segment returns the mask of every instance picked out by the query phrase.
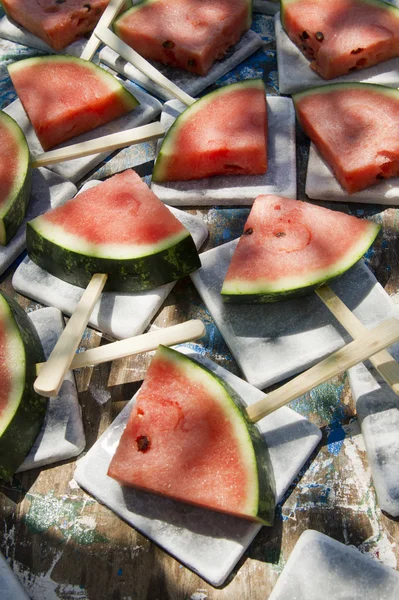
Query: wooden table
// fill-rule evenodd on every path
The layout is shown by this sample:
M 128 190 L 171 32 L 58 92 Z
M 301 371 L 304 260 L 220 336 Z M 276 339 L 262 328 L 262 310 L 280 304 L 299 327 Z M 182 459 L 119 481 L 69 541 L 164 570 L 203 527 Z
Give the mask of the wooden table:
M 273 528 L 263 528 L 223 587 L 216 590 L 146 539 L 81 490 L 73 480 L 75 460 L 15 476 L 11 485 L 0 481 L 1 550 L 33 600 L 211 600 L 267 600 L 301 532 L 311 527 L 347 544 L 352 544 L 392 567 L 398 569 L 399 549 L 399 522 L 381 512 L 378 507 L 352 398 L 344 375 L 318 388 L 317 396 L 313 393 L 290 405 L 322 429 L 322 441 L 287 493 L 284 502 L 278 506 L 276 523 Z M 138 388 L 150 359 L 146 355 L 80 370 L 76 375 L 88 450 Z M 195 317 L 201 318 L 207 326 L 207 337 L 201 341 L 208 355 L 227 368 L 238 374 L 238 368 L 189 278 L 177 284 L 153 322 L 160 327 Z M 384 207 L 349 205 L 334 205 L 339 209 L 382 222 L 383 232 L 368 257 L 369 266 L 389 294 L 395 296 L 399 284 L 398 210 Z M 212 208 L 191 210 L 207 223 L 211 233 L 205 250 L 221 243 L 238 236 L 249 212 L 248 208 Z M 275 61 L 270 17 L 256 17 L 254 29 L 262 29 L 265 40 L 264 53 L 251 61 L 253 71 L 262 68 L 271 92 L 275 79 Z M 304 198 L 304 168 L 308 143 L 298 131 L 298 198 Z M 14 297 L 27 311 L 39 306 L 15 293 L 10 285 L 14 266 L 1 279 L 0 288 Z M 94 347 L 108 342 L 100 334 L 88 329 L 82 347 Z

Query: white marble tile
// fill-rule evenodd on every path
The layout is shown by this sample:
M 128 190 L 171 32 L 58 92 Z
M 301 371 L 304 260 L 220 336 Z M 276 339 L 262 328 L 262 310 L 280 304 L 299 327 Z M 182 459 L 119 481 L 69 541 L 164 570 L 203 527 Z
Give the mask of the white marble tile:
M 228 50 L 223 60 L 215 62 L 206 76 L 201 76 L 179 69 L 168 67 L 157 62 L 153 62 L 154 66 L 170 80 L 181 88 L 187 93 L 194 97 L 238 65 L 255 52 L 262 47 L 263 42 L 261 36 L 250 30 L 244 34 L 239 42 L 234 46 Z M 107 65 L 122 75 L 135 82 L 148 91 L 158 97 L 164 100 L 169 100 L 173 98 L 165 89 L 156 84 L 135 67 L 120 57 L 116 52 L 106 46 L 100 53 L 100 61 Z
M 29 600 L 29 596 L 26 592 L 16 576 L 11 569 L 2 553 L 0 553 L 0 587 L 2 600 Z
M 230 350 L 248 381 L 261 389 L 283 380 L 309 367 L 350 341 L 351 339 L 315 294 L 296 299 L 266 304 L 242 305 L 224 303 L 220 294 L 223 281 L 237 243 L 235 240 L 201 254 L 202 268 L 190 275 Z M 381 321 L 396 315 L 397 311 L 389 297 L 364 263 L 360 261 L 340 278 L 331 283 L 331 287 L 343 301 L 367 327 L 374 327 Z
M 221 585 L 261 528 L 258 524 L 180 503 L 119 485 L 116 481 L 107 476 L 107 469 L 132 408 L 134 398 L 86 455 L 78 463 L 75 478 L 79 485 L 112 510 L 127 522 L 213 585 Z M 259 426 L 269 447 L 276 481 L 277 501 L 280 501 L 288 487 L 319 442 L 321 435 L 318 428 L 289 408 L 285 407 L 259 422 Z M 179 349 L 192 356 L 230 383 L 249 405 L 262 398 L 262 393 L 211 361 L 180 345 Z
M 267 96 L 268 116 L 268 169 L 264 175 L 243 175 L 221 176 L 189 181 L 175 182 L 152 183 L 151 188 L 158 197 L 167 204 L 175 206 L 204 205 L 251 205 L 256 197 L 261 194 L 276 194 L 292 198 L 296 198 L 295 110 L 291 99 L 274 96 Z M 175 100 L 165 104 L 162 111 L 161 120 L 167 131 L 172 126 L 176 118 L 185 108 L 183 104 Z M 160 139 L 158 145 L 158 152 L 161 145 Z
M 49 399 L 46 416 L 40 433 L 30 452 L 18 470 L 20 472 L 39 467 L 77 456 L 83 451 L 85 444 L 85 437 L 75 381 L 73 373 L 69 370 L 57 397 Z M 40 338 L 47 359 L 65 327 L 61 312 L 54 308 L 43 308 L 28 314 Z
M 340 186 L 330 167 L 322 157 L 312 142 L 311 142 L 306 178 L 306 187 L 305 191 L 309 198 L 332 201 L 345 202 L 353 202 L 392 205 L 399 205 L 399 177 L 384 180 L 377 184 L 355 193 L 350 194 Z
M 79 142 L 93 139 L 149 123 L 160 114 L 162 106 L 160 102 L 130 82 L 123 82 L 119 79 L 141 104 L 127 114 L 93 130 L 75 137 L 56 147 L 65 147 Z M 64 178 L 73 182 L 77 182 L 88 172 L 110 155 L 112 151 L 107 151 L 102 153 L 74 159 L 47 167 Z M 3 110 L 15 119 L 25 133 L 32 156 L 43 153 L 41 145 L 18 98 Z
M 33 169 L 32 178 L 32 186 L 30 199 L 26 215 L 23 222 L 15 235 L 9 243 L 5 246 L 0 246 L 0 275 L 4 272 L 25 249 L 25 234 L 27 221 L 31 220 L 37 216 L 73 197 L 76 193 L 77 189 L 75 185 L 49 170 L 45 168 Z
M 399 576 L 398 572 L 363 554 L 353 546 L 348 546 L 316 531 L 307 530 L 301 536 L 295 546 L 268 600 L 319 600 L 323 598 L 330 600 L 397 600 L 399 596 Z
M 357 365 L 348 371 L 351 390 L 356 403 L 356 408 L 359 420 L 378 500 L 379 507 L 393 517 L 399 517 L 399 482 L 398 478 L 399 468 L 399 398 L 392 390 L 381 376 L 372 367 L 370 363 Z M 399 358 L 399 344 L 390 350 L 397 361 Z
M 146 292 L 137 293 L 103 292 L 89 320 L 89 325 L 116 338 L 121 339 L 133 336 L 142 333 L 146 328 L 176 283 L 173 282 Z M 12 284 L 17 291 L 45 305 L 56 307 L 64 313 L 69 315 L 73 313 L 83 293 L 83 289 L 65 282 L 46 272 L 26 257 L 14 273 Z M 171 211 L 184 225 L 190 232 L 199 250 L 208 235 L 208 231 L 201 219 L 177 209 L 170 207 Z M 83 190 L 100 182 L 91 181 L 82 188 Z
M 399 57 L 388 60 L 368 68 L 352 72 L 352 73 L 329 80 L 323 79 L 310 68 L 309 61 L 293 43 L 283 29 L 281 25 L 280 17 L 280 13 L 276 13 L 275 18 L 276 42 L 279 86 L 280 94 L 291 94 L 314 87 L 341 82 L 364 82 L 385 85 L 389 87 L 399 87 Z

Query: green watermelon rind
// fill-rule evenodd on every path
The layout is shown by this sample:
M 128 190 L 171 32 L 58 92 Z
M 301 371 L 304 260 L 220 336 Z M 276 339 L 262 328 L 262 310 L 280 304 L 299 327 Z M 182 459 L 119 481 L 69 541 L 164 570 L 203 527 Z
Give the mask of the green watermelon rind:
M 399 102 L 399 90 L 395 88 L 392 88 L 381 85 L 362 82 L 345 82 L 341 83 L 333 83 L 315 87 L 293 94 L 292 97 L 295 107 L 300 103 L 301 99 L 314 95 L 321 94 L 328 94 L 337 91 L 350 91 L 351 89 L 366 90 L 391 97 Z
M 179 134 L 180 128 L 185 126 L 190 120 L 193 115 L 200 111 L 215 99 L 226 94 L 233 93 L 238 89 L 249 88 L 257 88 L 262 89 L 265 93 L 265 86 L 263 80 L 259 79 L 252 79 L 238 82 L 221 87 L 197 100 L 190 106 L 185 109 L 177 118 L 170 128 L 165 136 L 156 159 L 152 176 L 152 181 L 157 182 L 167 181 L 168 156 L 173 153 L 176 146 L 176 138 Z
M 130 8 L 119 15 L 113 22 L 112 27 L 115 34 L 118 35 L 120 22 L 124 20 L 124 18 L 128 17 L 138 11 L 142 9 L 144 5 L 153 4 L 158 2 L 161 0 L 142 0 L 142 1 L 134 5 Z M 248 13 L 247 28 L 250 29 L 252 22 L 253 0 L 247 0 L 248 8 Z
M 251 304 L 260 303 L 269 303 L 299 297 L 306 295 L 325 284 L 341 276 L 362 258 L 376 238 L 382 226 L 370 221 L 368 229 L 358 242 L 357 246 L 347 255 L 328 269 L 320 270 L 316 273 L 312 273 L 306 277 L 286 278 L 286 280 L 291 279 L 291 283 L 287 282 L 283 284 L 281 282 L 270 284 L 270 282 L 254 282 L 242 281 L 237 279 L 223 282 L 221 293 L 224 302 L 231 303 Z
M 160 345 L 157 351 L 161 357 L 163 356 L 179 365 L 179 368 L 195 369 L 204 384 L 205 377 L 211 377 L 210 382 L 222 388 L 224 396 L 223 409 L 232 425 L 241 431 L 242 441 L 242 447 L 246 449 L 247 455 L 247 463 L 252 464 L 252 472 L 253 490 L 249 497 L 247 517 L 269 526 L 273 525 L 275 510 L 275 480 L 269 452 L 263 437 L 255 423 L 251 421 L 246 410 L 245 403 L 238 393 L 225 381 L 215 373 L 192 358 L 168 347 Z
M 26 237 L 27 250 L 30 257 L 36 264 L 53 275 L 73 285 L 86 288 L 94 273 L 104 273 L 109 274 L 105 288 L 106 291 L 132 292 L 139 292 L 155 288 L 182 278 L 198 269 L 201 265 L 197 250 L 193 239 L 187 230 L 185 237 L 176 242 L 173 235 L 171 245 L 162 249 L 146 255 L 125 259 L 119 257 L 116 259 L 91 256 L 66 248 L 48 239 L 35 229 L 34 221 L 27 224 Z
M 30 197 L 32 170 L 29 148 L 24 134 L 18 124 L 8 115 L 0 110 L 0 120 L 1 124 L 7 127 L 17 143 L 19 147 L 19 172 L 12 188 L 0 211 L 0 245 L 3 246 L 7 245 L 17 232 L 22 223 L 25 216 Z
M 21 348 L 21 355 L 20 360 L 23 364 L 25 376 L 17 396 L 14 401 L 15 409 L 12 415 L 8 415 L 8 424 L 0 425 L 1 432 L 0 437 L 0 478 L 9 481 L 20 466 L 32 447 L 41 429 L 47 409 L 47 399 L 40 396 L 34 391 L 33 384 L 36 377 L 36 363 L 44 361 L 44 353 L 39 339 L 31 321 L 22 309 L 14 302 L 0 293 L 0 302 L 5 312 L 9 313 L 9 322 L 20 342 Z
M 27 68 L 32 68 L 47 63 L 61 63 L 65 64 L 70 63 L 80 65 L 83 70 L 91 71 L 107 86 L 109 90 L 116 94 L 128 108 L 132 110 L 139 105 L 139 101 L 135 98 L 133 94 L 126 89 L 113 75 L 102 68 L 91 62 L 71 55 L 64 54 L 62 55 L 48 55 L 29 58 L 14 62 L 8 66 L 8 70 L 11 77 L 16 73 Z M 84 71 L 81 76 L 84 77 Z
M 381 8 L 390 12 L 397 18 L 399 18 L 399 8 L 392 4 L 385 2 L 382 0 L 359 0 L 357 1 L 362 2 L 365 4 L 369 4 L 373 6 Z M 295 4 L 302 0 L 281 0 L 280 5 L 280 17 L 283 28 L 287 31 L 285 21 L 285 9 L 287 5 Z

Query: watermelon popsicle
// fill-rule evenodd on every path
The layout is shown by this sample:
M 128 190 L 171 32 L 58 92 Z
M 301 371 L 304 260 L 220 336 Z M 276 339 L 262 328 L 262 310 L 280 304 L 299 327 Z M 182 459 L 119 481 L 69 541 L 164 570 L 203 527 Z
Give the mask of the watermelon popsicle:
M 243 403 L 225 382 L 201 365 L 176 351 L 159 347 L 149 368 L 131 415 L 109 467 L 108 474 L 122 484 L 163 495 L 178 500 L 258 521 L 268 525 L 272 524 L 274 511 L 273 488 L 273 477 L 264 443 L 254 432 L 253 423 L 361 360 L 389 343 L 393 338 L 391 327 L 399 334 L 399 320 L 392 319 L 341 349 L 314 367 L 246 409 Z M 390 340 L 381 341 L 388 333 Z
M 54 276 L 86 289 L 53 355 L 60 354 L 62 359 L 62 370 L 54 370 L 52 366 L 53 354 L 42 370 L 35 385 L 42 395 L 54 395 L 62 381 L 95 304 L 106 282 L 109 290 L 124 292 L 137 292 L 152 289 L 182 278 L 200 266 L 197 249 L 189 232 L 171 212 L 149 189 L 134 172 L 130 170 L 114 176 L 94 188 L 88 189 L 63 205 L 27 223 L 27 249 L 31 259 Z M 47 389 L 49 375 L 53 381 L 51 387 Z

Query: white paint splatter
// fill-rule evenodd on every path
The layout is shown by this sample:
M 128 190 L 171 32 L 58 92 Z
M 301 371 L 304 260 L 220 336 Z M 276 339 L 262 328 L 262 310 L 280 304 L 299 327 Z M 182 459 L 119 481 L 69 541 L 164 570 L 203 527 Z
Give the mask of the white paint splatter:
M 191 595 L 190 600 L 205 600 L 208 598 L 208 594 L 206 590 L 202 589 L 199 589 Z
M 94 530 L 96 527 L 96 521 L 94 517 L 90 516 L 83 516 L 76 519 L 75 518 L 75 523 L 76 523 L 83 526 L 88 529 Z
M 68 485 L 69 485 L 70 488 L 76 490 L 76 489 L 80 489 L 79 485 L 77 483 L 73 478 L 72 480 L 70 480 Z
M 111 397 L 111 395 L 109 391 L 105 389 L 100 388 L 92 387 L 91 391 L 94 398 L 98 404 L 102 405 L 109 401 Z

